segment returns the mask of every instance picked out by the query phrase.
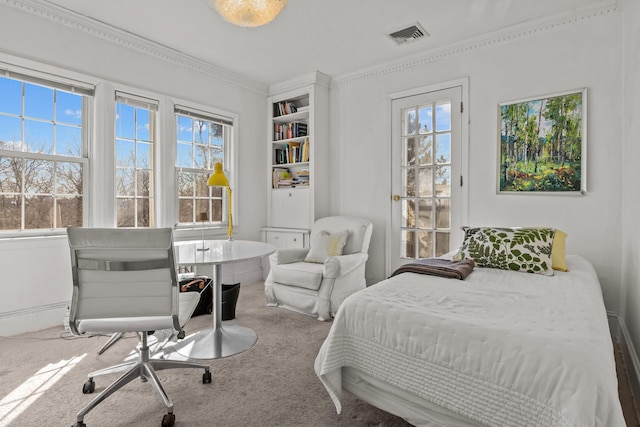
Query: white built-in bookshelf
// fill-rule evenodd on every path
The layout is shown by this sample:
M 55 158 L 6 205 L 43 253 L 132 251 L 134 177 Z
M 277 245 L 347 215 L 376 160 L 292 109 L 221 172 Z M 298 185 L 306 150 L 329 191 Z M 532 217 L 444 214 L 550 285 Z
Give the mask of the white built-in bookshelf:
M 328 104 L 329 78 L 321 73 L 315 72 L 296 79 L 271 86 L 268 99 L 267 176 L 268 209 L 267 226 L 263 228 L 263 240 L 279 247 L 301 247 L 308 246 L 308 230 L 316 219 L 328 215 Z

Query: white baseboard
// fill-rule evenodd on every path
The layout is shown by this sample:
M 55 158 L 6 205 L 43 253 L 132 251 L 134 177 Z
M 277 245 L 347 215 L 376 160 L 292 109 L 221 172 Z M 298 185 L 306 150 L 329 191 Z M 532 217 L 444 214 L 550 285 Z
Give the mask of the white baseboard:
M 610 325 L 615 322 L 615 336 L 612 332 L 612 336 L 620 345 L 629 380 L 631 391 L 635 401 L 638 402 L 640 398 L 640 360 L 631 340 L 629 332 L 623 319 L 614 313 L 607 313 Z
M 67 308 L 69 303 L 65 301 L 46 305 L 27 308 L 10 312 L 0 313 L 0 336 L 8 336 L 47 328 L 63 324 L 63 320 L 67 313 Z

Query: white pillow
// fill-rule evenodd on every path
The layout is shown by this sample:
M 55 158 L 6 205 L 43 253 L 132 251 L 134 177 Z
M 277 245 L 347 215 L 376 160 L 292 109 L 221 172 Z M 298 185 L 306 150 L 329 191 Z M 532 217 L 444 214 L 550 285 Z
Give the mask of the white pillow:
M 304 261 L 306 262 L 319 263 L 323 263 L 330 256 L 341 256 L 349 233 L 347 230 L 334 234 L 330 234 L 326 231 L 323 230 L 318 233 L 318 239 L 314 240 L 314 244 L 311 248 Z

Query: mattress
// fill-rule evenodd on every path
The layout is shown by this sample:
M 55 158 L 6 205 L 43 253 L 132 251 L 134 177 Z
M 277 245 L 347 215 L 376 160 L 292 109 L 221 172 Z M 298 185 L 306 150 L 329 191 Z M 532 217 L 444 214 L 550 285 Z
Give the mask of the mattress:
M 424 413 L 439 408 L 452 419 L 467 420 L 471 424 L 494 426 L 625 426 L 618 397 L 614 355 L 600 285 L 593 267 L 586 259 L 576 255 L 567 257 L 569 273 L 557 272 L 552 277 L 477 267 L 464 281 L 409 273 L 400 274 L 374 285 L 347 298 L 338 310 L 331 329 L 316 358 L 315 370 L 340 414 L 343 374 L 357 372 L 360 378 L 368 378 L 367 387 L 400 399 L 412 408 L 424 401 Z M 416 425 L 433 425 L 433 419 L 421 416 L 419 410 L 404 412 L 402 404 L 393 404 L 388 410 Z

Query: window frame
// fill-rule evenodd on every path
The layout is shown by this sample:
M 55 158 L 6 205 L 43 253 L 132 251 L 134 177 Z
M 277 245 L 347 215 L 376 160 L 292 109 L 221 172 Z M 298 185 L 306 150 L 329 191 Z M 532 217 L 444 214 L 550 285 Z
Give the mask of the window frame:
M 92 170 L 91 153 L 96 95 L 95 91 L 96 81 L 85 76 L 27 60 L 0 55 L 0 75 L 25 83 L 41 86 L 61 92 L 72 93 L 78 93 L 82 97 L 82 121 L 81 126 L 82 152 L 80 157 L 57 154 L 0 149 L 0 156 L 14 157 L 24 160 L 42 160 L 56 162 L 74 163 L 82 165 L 82 226 L 88 226 L 91 222 L 91 184 Z M 0 238 L 29 237 L 42 237 L 66 234 L 66 227 L 22 229 L 25 220 L 24 215 L 24 206 L 21 206 L 20 225 L 21 229 L 0 230 Z M 21 104 L 21 111 L 19 117 L 22 123 L 22 137 L 24 137 L 24 119 L 38 119 L 26 117 L 23 104 Z M 52 123 L 65 125 L 65 122 L 56 118 Z M 23 188 L 19 194 L 23 199 L 26 194 Z M 54 183 L 54 198 L 58 200 L 57 194 Z M 21 93 L 21 103 L 24 103 L 24 93 Z M 49 122 L 48 119 L 41 122 Z
M 156 114 L 156 148 L 154 152 L 155 165 L 154 170 L 156 186 L 154 202 L 156 215 L 155 227 L 173 227 L 176 240 L 201 238 L 202 224 L 178 225 L 177 184 L 175 161 L 176 156 L 175 105 L 181 105 L 231 120 L 233 130 L 224 154 L 225 170 L 233 191 L 233 225 L 237 225 L 239 203 L 235 191 L 238 185 L 237 164 L 239 118 L 238 114 L 212 106 L 172 97 L 168 95 L 49 65 L 37 61 L 29 60 L 0 52 L 0 74 L 7 70 L 62 84 L 71 84 L 93 90 L 93 95 L 88 103 L 83 141 L 83 225 L 89 227 L 99 227 L 116 228 L 115 167 L 115 95 L 118 91 L 158 100 L 158 110 Z M 0 231 L 0 239 L 58 237 L 66 236 L 66 229 L 47 229 Z M 212 237 L 226 235 L 227 226 L 225 222 L 207 226 L 207 234 Z M 11 150 L 8 155 L 16 155 Z M 222 214 L 226 219 L 226 211 Z
M 157 155 L 159 140 L 158 124 L 160 118 L 159 100 L 154 98 L 140 95 L 136 93 L 115 90 L 113 109 L 114 113 L 113 128 L 113 158 L 114 166 L 113 170 L 114 188 L 114 228 L 155 228 L 159 226 L 157 214 L 158 200 L 159 195 L 157 183 L 158 176 Z M 118 169 L 117 158 L 117 139 L 124 139 L 133 141 L 135 154 L 138 143 L 150 143 L 152 147 L 151 160 L 153 166 L 145 170 L 151 171 L 150 179 L 153 183 L 153 195 L 144 196 L 138 195 L 137 177 L 133 179 L 134 195 L 129 197 L 118 195 L 117 190 Z M 117 108 L 119 103 L 130 106 L 134 108 L 134 138 L 119 138 L 117 131 Z M 122 199 L 132 199 L 134 203 L 134 226 L 118 226 L 118 201 Z M 153 127 L 149 131 L 151 137 L 149 141 L 138 140 L 136 109 L 143 109 L 149 112 L 149 124 Z M 150 216 L 149 221 L 154 225 L 144 226 L 138 225 L 138 200 L 149 199 Z M 135 176 L 140 169 L 136 163 L 132 169 Z
M 173 183 L 174 189 L 172 193 L 173 203 L 171 215 L 174 220 L 174 228 L 180 236 L 196 237 L 186 230 L 196 230 L 199 234 L 203 228 L 216 234 L 226 234 L 228 223 L 228 203 L 225 190 L 221 192 L 222 206 L 222 220 L 218 222 L 211 221 L 203 223 L 201 222 L 179 223 L 179 186 L 178 182 L 179 178 L 178 173 L 182 170 L 199 172 L 203 169 L 183 168 L 176 166 L 178 137 L 176 125 L 178 115 L 177 110 L 188 111 L 192 113 L 192 119 L 209 118 L 213 121 L 221 121 L 226 122 L 230 128 L 230 134 L 225 137 L 223 143 L 223 167 L 231 188 L 232 204 L 232 221 L 234 228 L 237 224 L 237 216 L 238 204 L 235 189 L 237 185 L 238 115 L 231 112 L 192 102 L 173 98 L 169 100 L 169 104 L 172 116 L 170 131 L 172 139 L 172 153 Z

